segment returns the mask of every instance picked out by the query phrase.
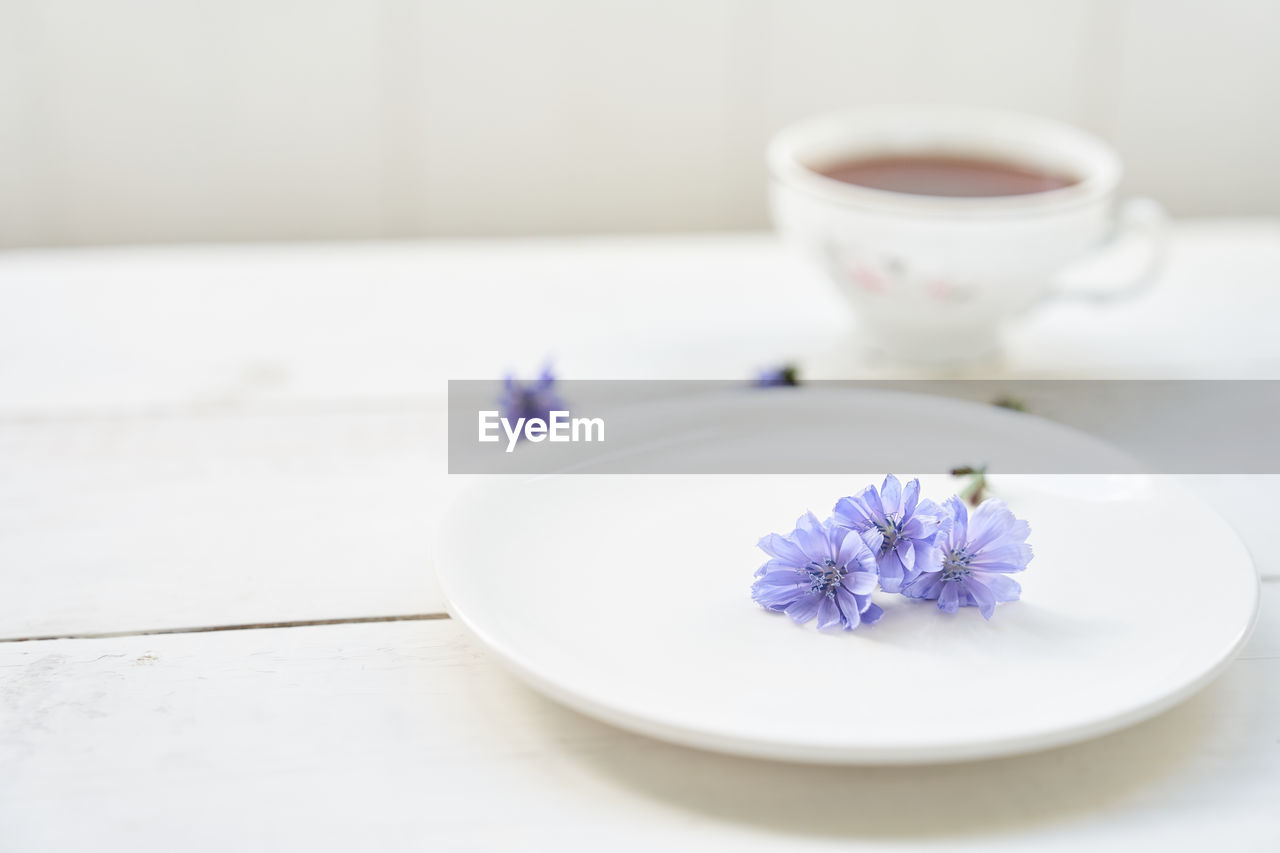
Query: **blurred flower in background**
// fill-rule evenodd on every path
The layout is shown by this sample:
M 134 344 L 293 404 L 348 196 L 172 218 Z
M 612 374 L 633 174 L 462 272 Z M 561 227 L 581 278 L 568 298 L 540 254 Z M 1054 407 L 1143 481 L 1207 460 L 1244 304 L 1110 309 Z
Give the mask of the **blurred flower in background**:
M 550 421 L 550 411 L 567 411 L 567 406 L 555 387 L 556 380 L 550 364 L 544 366 L 537 379 L 525 382 L 520 381 L 510 374 L 504 379 L 502 396 L 498 400 L 500 415 L 514 424 L 521 419 L 539 418 L 545 421 Z

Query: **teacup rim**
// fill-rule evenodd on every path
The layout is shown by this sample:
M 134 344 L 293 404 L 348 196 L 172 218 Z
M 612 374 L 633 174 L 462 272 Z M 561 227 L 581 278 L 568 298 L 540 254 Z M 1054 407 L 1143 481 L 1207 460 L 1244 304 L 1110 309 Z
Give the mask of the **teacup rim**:
M 766 160 L 772 181 L 843 207 L 852 207 L 877 212 L 924 216 L 975 218 L 1055 213 L 1104 200 L 1114 193 L 1123 174 L 1120 159 L 1114 148 L 1095 135 L 1066 122 L 1026 112 L 994 108 L 945 105 L 870 105 L 816 114 L 787 125 L 772 136 L 766 151 Z M 975 139 L 984 134 L 991 140 L 1000 135 L 989 128 L 1000 127 L 1007 141 L 1010 131 L 1057 137 L 1063 145 L 1088 154 L 1093 167 L 1081 170 L 1081 180 L 1067 187 L 1013 196 L 977 197 L 930 196 L 857 186 L 823 175 L 801 162 L 796 149 L 815 136 L 843 126 L 871 126 L 877 123 L 886 127 L 897 124 L 899 128 L 947 128 L 952 131 L 968 126 Z

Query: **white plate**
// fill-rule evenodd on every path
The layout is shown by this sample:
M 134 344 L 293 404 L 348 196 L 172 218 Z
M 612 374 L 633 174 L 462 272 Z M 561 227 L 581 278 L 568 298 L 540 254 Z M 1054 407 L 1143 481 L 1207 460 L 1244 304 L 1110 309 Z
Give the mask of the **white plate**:
M 1031 524 L 1035 559 L 1021 576 L 1023 600 L 1001 606 L 988 624 L 973 607 L 949 617 L 927 604 L 877 592 L 886 615 L 879 624 L 852 632 L 823 633 L 757 607 L 748 595 L 753 573 L 765 557 L 753 544 L 767 532 L 787 532 L 806 508 L 824 517 L 838 498 L 883 477 L 883 470 L 861 476 L 573 476 L 481 479 L 450 510 L 440 536 L 436 565 L 452 614 L 528 683 L 575 709 L 630 730 L 687 745 L 749 756 L 823 763 L 910 763 L 961 760 L 1036 750 L 1099 735 L 1157 714 L 1207 684 L 1244 645 L 1256 617 L 1259 585 L 1248 553 L 1226 522 L 1170 477 L 1008 475 L 995 480 L 1001 496 Z M 897 395 L 872 428 L 920 433 L 922 422 L 949 436 L 975 430 L 1010 446 L 1051 445 L 1064 454 L 1109 453 L 1089 437 L 1036 418 L 949 400 Z M 881 402 L 874 392 L 805 395 L 799 417 L 788 419 L 796 452 L 820 453 L 824 442 L 848 438 L 847 406 Z M 711 427 L 724 422 L 724 403 L 692 402 L 653 407 L 655 424 L 677 421 L 694 436 L 673 450 L 682 460 L 749 450 L 751 429 L 736 429 L 729 449 Z M 752 408 L 773 413 L 780 398 L 769 392 L 734 399 L 736 424 L 749 423 Z M 954 491 L 954 479 L 922 476 L 925 495 L 940 499 Z M 653 470 L 661 470 L 664 451 L 651 450 Z M 777 419 L 770 417 L 771 448 L 776 448 Z

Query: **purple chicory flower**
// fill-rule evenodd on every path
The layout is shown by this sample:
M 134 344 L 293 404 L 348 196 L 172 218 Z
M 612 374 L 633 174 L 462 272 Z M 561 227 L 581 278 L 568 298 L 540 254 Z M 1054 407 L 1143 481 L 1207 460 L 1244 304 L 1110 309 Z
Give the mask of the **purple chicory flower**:
M 923 568 L 934 565 L 937 559 L 936 544 L 947 522 L 947 518 L 942 508 L 932 501 L 919 499 L 920 485 L 918 479 L 912 479 L 904 487 L 894 475 L 889 474 L 878 492 L 873 485 L 868 485 L 856 495 L 840 499 L 834 507 L 834 520 L 837 525 L 858 532 L 877 558 L 881 586 L 888 592 L 900 592 L 904 585 L 914 580 Z
M 1016 518 L 1003 502 L 996 498 L 986 499 L 970 516 L 963 500 L 953 495 L 943 505 L 952 522 L 939 541 L 939 559 L 936 570 L 923 572 L 912 582 L 904 586 L 902 592 L 913 599 L 937 600 L 939 610 L 952 613 L 960 606 L 977 606 L 984 617 L 990 620 L 997 602 L 1015 601 L 1020 597 L 1021 587 L 1009 574 L 1024 571 L 1033 556 L 1031 546 L 1025 542 L 1030 533 L 1030 523 Z
M 539 418 L 545 421 L 550 421 L 550 411 L 567 411 L 568 407 L 555 389 L 555 378 L 549 364 L 543 368 L 537 379 L 522 383 L 509 374 L 504 378 L 503 393 L 498 402 L 501 416 L 514 423 L 519 419 Z
M 792 364 L 784 364 L 777 367 L 761 370 L 754 380 L 753 385 L 760 388 L 795 386 L 800 385 L 798 368 Z
M 857 533 L 837 526 L 830 520 L 821 523 L 810 511 L 799 519 L 795 530 L 788 535 L 770 534 L 757 543 L 771 558 L 757 571 L 752 590 L 753 600 L 771 610 L 784 612 L 798 624 L 804 624 L 816 616 L 819 629 L 837 626 L 849 631 L 863 624 L 873 624 L 882 617 L 883 610 L 869 600 L 877 584 L 876 562 L 873 554 Z

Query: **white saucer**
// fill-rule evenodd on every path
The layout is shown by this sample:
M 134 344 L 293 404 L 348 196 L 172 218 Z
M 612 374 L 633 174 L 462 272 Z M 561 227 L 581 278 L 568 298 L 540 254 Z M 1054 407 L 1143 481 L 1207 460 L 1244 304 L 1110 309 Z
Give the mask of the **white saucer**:
M 1150 717 L 1192 694 L 1219 673 L 1246 641 L 1256 617 L 1259 587 L 1250 556 L 1227 523 L 1172 478 L 1141 476 L 995 476 L 994 485 L 1017 515 L 1030 520 L 1036 557 L 1020 579 L 1024 599 L 1001 606 L 988 624 L 973 607 L 949 617 L 928 604 L 877 592 L 886 615 L 879 624 L 852 632 L 821 632 L 760 608 L 749 597 L 752 574 L 765 558 L 754 543 L 767 532 L 787 532 L 805 509 L 826 517 L 835 500 L 886 474 L 875 470 L 861 476 L 573 476 L 481 479 L 452 507 L 441 530 L 436 567 L 452 614 L 529 684 L 577 710 L 631 730 L 678 743 L 740 755 L 820 763 L 887 764 L 962 760 L 1037 750 L 1099 735 Z M 922 421 L 942 433 L 960 422 L 1017 446 L 1050 440 L 1066 454 L 1094 452 L 1096 441 L 1044 421 L 974 404 L 918 396 L 882 414 L 890 431 L 897 410 L 904 431 L 919 435 Z M 805 396 L 810 415 L 790 420 L 795 446 L 818 454 L 848 405 L 868 403 L 865 391 Z M 679 403 L 682 424 L 720 424 L 724 410 L 712 402 Z M 955 479 L 923 476 L 924 495 L 941 500 L 956 490 Z M 765 392 L 735 406 L 772 410 L 778 399 Z M 711 435 L 704 452 L 721 458 L 725 448 Z M 678 445 L 683 461 L 699 451 L 695 440 Z M 662 470 L 661 449 L 653 451 L 654 470 Z

